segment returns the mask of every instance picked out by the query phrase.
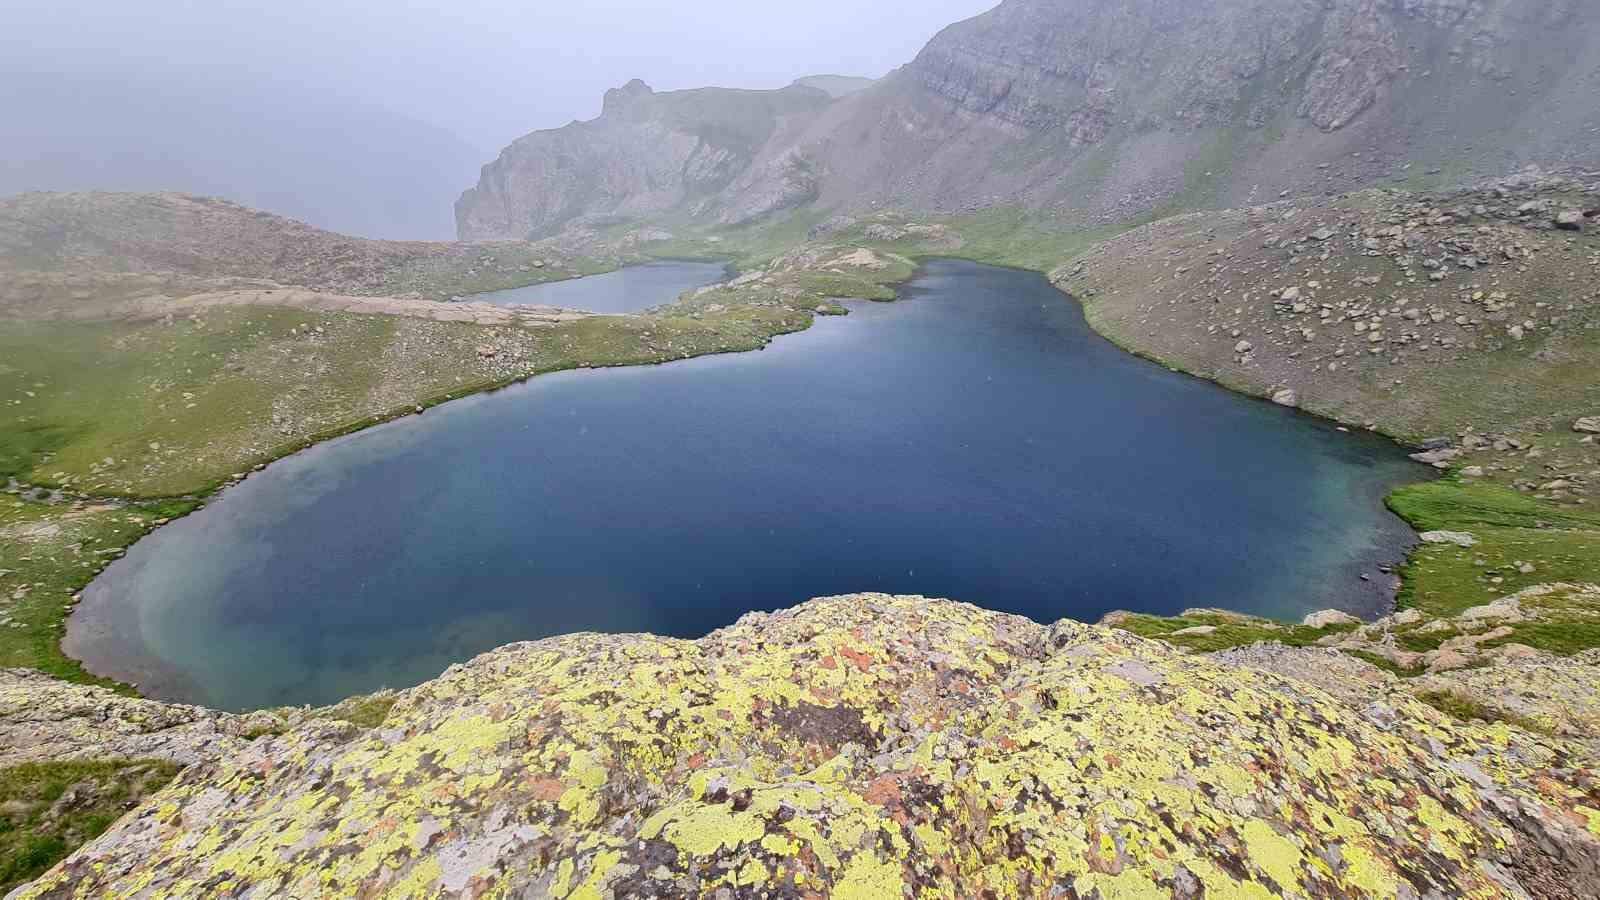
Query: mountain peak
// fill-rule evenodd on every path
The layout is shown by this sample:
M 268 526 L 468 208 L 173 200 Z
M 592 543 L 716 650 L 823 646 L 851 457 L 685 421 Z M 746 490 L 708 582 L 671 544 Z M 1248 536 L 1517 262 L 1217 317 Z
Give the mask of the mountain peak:
M 654 91 L 647 83 L 640 79 L 635 78 L 618 88 L 614 88 L 607 91 L 604 96 L 603 107 L 603 114 L 609 114 L 623 109 L 635 102 L 640 98 L 653 95 Z

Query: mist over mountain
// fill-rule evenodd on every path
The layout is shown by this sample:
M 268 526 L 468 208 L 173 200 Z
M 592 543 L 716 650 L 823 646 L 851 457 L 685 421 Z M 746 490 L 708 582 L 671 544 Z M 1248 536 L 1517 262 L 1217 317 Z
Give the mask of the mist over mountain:
M 0 130 L 0 196 L 39 190 L 177 191 L 222 197 L 342 233 L 388 239 L 448 239 L 454 234 L 450 203 L 477 174 L 479 151 L 444 130 L 366 102 L 342 99 L 334 92 L 232 79 L 180 79 L 122 71 L 97 73 L 0 69 L 0 81 L 7 85 Z
M 1320 3 L 1285 0 L 1008 0 L 988 12 L 944 28 L 912 61 L 863 90 L 773 119 L 761 144 L 727 140 L 718 122 L 745 116 L 706 92 L 671 92 L 608 108 L 599 120 L 527 135 L 510 145 L 457 207 L 464 238 L 516 238 L 621 215 L 726 227 L 789 214 L 812 216 L 884 207 L 954 215 L 1009 204 L 1071 224 L 1111 224 L 1184 210 L 1259 202 L 1284 194 L 1318 194 L 1383 182 L 1414 185 L 1435 174 L 1448 180 L 1499 174 L 1529 163 L 1597 164 L 1600 153 L 1600 10 L 1577 0 L 1532 4 L 1503 0 L 1330 0 Z M 716 178 L 702 177 L 714 158 Z

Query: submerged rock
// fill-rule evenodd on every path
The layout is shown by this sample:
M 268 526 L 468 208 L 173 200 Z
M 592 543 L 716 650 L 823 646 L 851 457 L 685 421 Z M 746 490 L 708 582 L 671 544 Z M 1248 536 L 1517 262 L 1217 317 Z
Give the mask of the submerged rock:
M 1297 678 L 1195 656 L 1112 629 L 1065 621 L 1049 626 L 946 601 L 867 594 L 813 601 L 791 611 L 752 615 L 697 642 L 636 635 L 576 635 L 500 648 L 402 694 L 378 729 L 299 727 L 197 767 L 27 888 L 19 896 L 585 896 L 826 895 L 859 898 L 915 896 L 1461 896 L 1592 895 L 1600 883 L 1600 818 L 1592 763 L 1580 743 L 1446 717 L 1375 674 L 1345 700 Z

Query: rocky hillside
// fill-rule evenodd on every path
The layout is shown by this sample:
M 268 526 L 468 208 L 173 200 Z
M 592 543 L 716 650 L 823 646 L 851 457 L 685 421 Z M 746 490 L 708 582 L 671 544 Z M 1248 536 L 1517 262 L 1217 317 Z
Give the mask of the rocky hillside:
M 737 151 L 705 135 L 726 115 L 744 119 L 754 96 L 736 92 L 685 92 L 697 100 L 692 119 L 672 127 L 638 86 L 618 92 L 600 121 L 527 136 L 507 150 L 457 206 L 462 237 L 525 237 L 582 217 L 688 217 L 707 225 L 727 225 L 802 206 L 810 216 L 882 206 L 913 212 L 959 212 L 1014 203 L 1072 224 L 1131 221 L 1154 213 L 1261 202 L 1285 192 L 1310 196 L 1383 181 L 1414 184 L 1500 174 L 1525 162 L 1600 165 L 1600 9 L 1582 0 L 1530 4 L 1507 0 L 1201 0 L 1008 0 L 990 12 L 945 29 L 913 62 L 867 89 L 820 107 L 793 98 L 781 122 L 745 130 Z M 761 95 L 769 106 L 788 94 Z
M 1600 897 L 1600 791 L 1591 750 L 1581 741 L 1503 721 L 1464 721 L 1437 710 L 1381 671 L 1330 651 L 1261 647 L 1249 656 L 1196 657 L 1116 630 L 1065 621 L 1049 626 L 945 601 L 861 594 L 812 602 L 792 611 L 752 615 L 700 641 L 586 634 L 506 647 L 449 670 L 358 722 L 305 718 L 196 766 L 16 896 L 20 898 L 151 895 L 469 897 L 487 896 L 1081 896 Z M 1572 674 L 1594 684 L 1596 660 L 1583 659 Z M 197 728 L 193 712 L 171 716 L 174 729 Z
M 750 217 L 811 202 L 818 191 L 815 175 L 802 157 L 763 160 L 757 192 L 744 183 L 768 146 L 794 130 L 796 121 L 813 117 L 831 101 L 826 91 L 798 85 L 772 92 L 710 88 L 657 94 L 642 81 L 636 80 L 606 93 L 601 117 L 523 136 L 504 150 L 498 159 L 484 167 L 478 186 L 464 193 L 456 205 L 458 236 L 465 240 L 520 239 L 547 235 L 570 225 L 653 218 L 676 212 L 705 216 L 716 205 L 728 218 Z
M 342 235 L 223 200 L 176 193 L 31 193 L 0 199 L 0 271 L 14 273 L 174 276 L 192 281 L 207 279 L 251 279 L 345 294 L 372 295 L 419 291 L 437 295 L 443 286 L 475 279 L 537 281 L 547 259 L 554 266 L 561 260 L 554 249 L 507 242 L 487 247 L 444 242 L 379 241 Z M 8 295 L 22 289 L 14 276 L 3 289 Z M 209 287 L 196 281 L 193 293 Z
M 1103 243 L 1052 276 L 1062 289 L 1080 296 L 1095 327 L 1123 345 L 1231 386 L 1356 425 L 1371 425 L 1407 438 L 1458 441 L 1471 431 L 1475 451 L 1548 431 L 1567 432 L 1574 421 L 1600 410 L 1600 383 L 1591 375 L 1600 359 L 1600 172 L 1558 176 L 1533 172 L 1450 191 L 1423 193 L 1370 190 L 1330 199 L 1296 201 L 1162 220 Z M 1449 463 L 1461 455 L 1451 451 L 1429 462 Z

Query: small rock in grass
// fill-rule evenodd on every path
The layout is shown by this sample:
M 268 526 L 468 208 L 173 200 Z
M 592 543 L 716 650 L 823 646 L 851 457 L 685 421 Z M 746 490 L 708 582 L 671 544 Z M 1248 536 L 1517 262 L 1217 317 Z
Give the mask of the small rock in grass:
M 1475 536 L 1470 533 L 1440 530 L 1421 533 L 1420 538 L 1423 542 L 1433 544 L 1452 544 L 1462 547 L 1474 547 L 1478 542 Z
M 1455 459 L 1460 455 L 1460 451 L 1452 448 L 1438 449 L 1411 454 L 1410 458 L 1418 462 L 1432 465 L 1442 463 L 1446 463 Z

